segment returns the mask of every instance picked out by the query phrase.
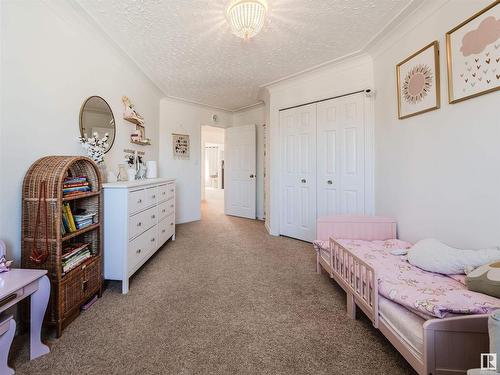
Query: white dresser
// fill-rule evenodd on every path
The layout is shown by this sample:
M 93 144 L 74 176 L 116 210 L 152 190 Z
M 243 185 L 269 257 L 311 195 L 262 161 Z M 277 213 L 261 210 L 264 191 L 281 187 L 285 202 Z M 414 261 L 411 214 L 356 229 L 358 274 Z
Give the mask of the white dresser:
M 103 184 L 104 194 L 104 278 L 110 280 L 122 280 L 122 293 L 127 293 L 129 288 L 129 278 L 169 239 L 175 240 L 175 180 L 163 178 L 110 183 Z

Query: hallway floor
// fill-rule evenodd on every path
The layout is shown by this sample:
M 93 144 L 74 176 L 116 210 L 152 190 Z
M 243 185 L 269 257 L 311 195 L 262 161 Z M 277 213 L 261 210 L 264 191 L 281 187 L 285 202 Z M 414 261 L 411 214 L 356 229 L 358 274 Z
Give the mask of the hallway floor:
M 62 338 L 50 340 L 51 354 L 29 363 L 26 337 L 17 338 L 11 353 L 11 363 L 19 374 L 283 374 L 411 374 L 411 368 L 367 319 L 351 321 L 345 314 L 345 293 L 324 275 L 315 274 L 315 254 L 310 244 L 288 238 L 268 236 L 262 222 L 225 216 L 219 206 L 204 203 L 202 221 L 177 226 L 177 240 L 166 244 L 132 279 L 129 295 L 121 295 L 119 283 L 111 282 L 100 300 L 88 311 L 81 314 L 64 332 Z

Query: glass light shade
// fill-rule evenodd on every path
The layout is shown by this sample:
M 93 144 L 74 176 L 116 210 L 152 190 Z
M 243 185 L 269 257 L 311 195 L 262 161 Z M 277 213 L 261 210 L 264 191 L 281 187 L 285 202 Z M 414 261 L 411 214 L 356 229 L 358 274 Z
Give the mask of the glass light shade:
M 226 16 L 233 33 L 240 38 L 247 39 L 251 38 L 260 32 L 263 27 L 268 8 L 266 0 L 232 0 L 228 6 L 226 12 Z

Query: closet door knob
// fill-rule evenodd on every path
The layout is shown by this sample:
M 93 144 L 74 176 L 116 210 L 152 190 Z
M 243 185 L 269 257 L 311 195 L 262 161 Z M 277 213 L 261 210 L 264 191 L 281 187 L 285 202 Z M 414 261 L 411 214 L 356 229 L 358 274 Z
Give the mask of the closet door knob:
M 255 177 L 254 174 L 252 174 L 248 177 L 253 178 Z
M 154 242 L 155 240 L 155 238 L 153 238 L 152 237 L 151 242 Z
M 142 200 L 140 198 L 137 202 L 138 204 L 142 203 Z
M 135 252 L 138 254 L 142 252 L 141 251 L 143 250 L 139 249 Z
M 301 179 L 301 183 L 306 183 L 306 179 Z
M 332 180 L 328 180 L 327 183 L 328 184 L 330 185 L 334 183 L 333 182 Z
M 143 224 L 140 222 L 139 222 L 137 223 L 137 227 L 139 227 Z

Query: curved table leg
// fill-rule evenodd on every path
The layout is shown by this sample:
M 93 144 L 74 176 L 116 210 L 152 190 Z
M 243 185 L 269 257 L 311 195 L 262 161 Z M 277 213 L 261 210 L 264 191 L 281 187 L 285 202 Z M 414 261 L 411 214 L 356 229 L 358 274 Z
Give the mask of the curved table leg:
M 38 290 L 31 295 L 31 304 L 30 308 L 31 314 L 30 341 L 30 359 L 32 360 L 50 352 L 49 347 L 41 342 L 41 330 L 44 317 L 48 303 L 50 292 L 50 281 L 46 275 L 38 280 Z
M 12 375 L 16 372 L 13 369 L 9 367 L 7 363 L 10 347 L 11 346 L 16 329 L 16 322 L 11 318 L 9 322 L 9 327 L 8 331 L 3 334 L 0 338 L 0 374 Z

